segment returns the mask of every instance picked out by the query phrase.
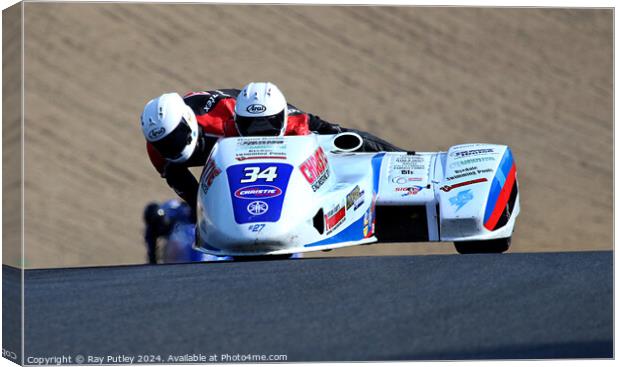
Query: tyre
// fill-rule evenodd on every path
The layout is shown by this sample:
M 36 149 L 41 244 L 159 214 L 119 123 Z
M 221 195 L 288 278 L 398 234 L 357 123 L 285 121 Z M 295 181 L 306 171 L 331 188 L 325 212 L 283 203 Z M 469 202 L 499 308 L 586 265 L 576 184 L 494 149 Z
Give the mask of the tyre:
M 505 252 L 509 249 L 511 242 L 511 237 L 506 238 L 482 241 L 475 241 L 455 242 L 454 245 L 458 253 L 463 254 L 469 254 L 492 253 L 501 253 Z

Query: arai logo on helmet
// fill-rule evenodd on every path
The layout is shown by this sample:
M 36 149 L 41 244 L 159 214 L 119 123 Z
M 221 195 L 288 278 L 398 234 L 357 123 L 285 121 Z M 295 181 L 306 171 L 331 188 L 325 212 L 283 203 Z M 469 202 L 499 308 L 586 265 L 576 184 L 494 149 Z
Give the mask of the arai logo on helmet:
M 166 132 L 164 127 L 160 127 L 159 129 L 155 129 L 150 131 L 148 134 L 150 139 L 155 139 L 159 137 Z
M 256 185 L 250 186 L 243 187 L 234 192 L 235 197 L 242 199 L 258 199 L 271 198 L 279 196 L 282 194 L 282 190 L 276 186 L 266 185 Z
M 267 108 L 264 105 L 260 104 L 252 104 L 247 107 L 246 110 L 248 113 L 257 114 L 265 112 Z

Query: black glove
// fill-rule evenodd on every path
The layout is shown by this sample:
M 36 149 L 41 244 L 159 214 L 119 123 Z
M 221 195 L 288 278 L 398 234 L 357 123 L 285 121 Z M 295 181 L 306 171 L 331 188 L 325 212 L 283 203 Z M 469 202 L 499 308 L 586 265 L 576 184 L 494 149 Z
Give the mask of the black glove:
M 191 211 L 190 217 L 190 221 L 194 224 L 198 223 L 197 222 L 197 211 L 196 204 L 194 201 L 193 205 L 190 205 Z
M 310 130 L 320 135 L 324 135 L 337 134 L 343 131 L 339 125 L 330 123 L 326 121 L 321 119 L 320 117 L 316 115 L 308 114 L 309 119 L 308 124 Z

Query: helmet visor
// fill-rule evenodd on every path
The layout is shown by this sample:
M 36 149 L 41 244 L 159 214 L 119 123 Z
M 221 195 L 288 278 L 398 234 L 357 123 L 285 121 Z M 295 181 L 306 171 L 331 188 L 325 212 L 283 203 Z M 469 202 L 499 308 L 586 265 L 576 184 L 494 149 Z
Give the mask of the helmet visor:
M 241 136 L 279 136 L 281 133 L 284 126 L 284 109 L 279 113 L 271 116 L 251 117 L 236 115 L 235 121 L 239 132 Z
M 155 148 L 164 158 L 171 159 L 175 159 L 179 157 L 185 148 L 192 140 L 191 133 L 191 129 L 184 117 L 173 131 L 160 140 L 152 142 L 151 143 Z

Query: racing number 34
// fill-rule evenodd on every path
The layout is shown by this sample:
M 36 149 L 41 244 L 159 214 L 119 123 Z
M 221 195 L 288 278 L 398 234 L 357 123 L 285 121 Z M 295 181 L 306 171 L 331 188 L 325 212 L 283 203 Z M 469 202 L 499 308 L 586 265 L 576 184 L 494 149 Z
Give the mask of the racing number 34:
M 264 179 L 267 182 L 273 182 L 277 177 L 277 166 L 268 167 L 261 171 L 259 167 L 246 167 L 244 170 L 244 178 L 240 180 L 240 183 L 249 183 L 254 182 L 260 179 Z

